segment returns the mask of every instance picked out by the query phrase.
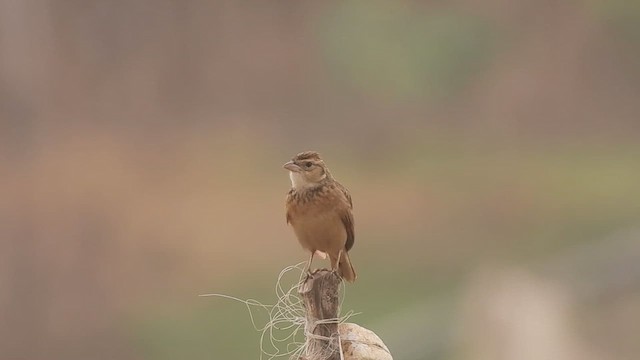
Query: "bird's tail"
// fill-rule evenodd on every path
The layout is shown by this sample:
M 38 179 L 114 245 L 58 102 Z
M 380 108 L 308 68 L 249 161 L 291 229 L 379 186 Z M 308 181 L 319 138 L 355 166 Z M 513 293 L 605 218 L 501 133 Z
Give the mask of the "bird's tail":
M 340 259 L 338 269 L 339 267 L 339 273 L 343 279 L 349 282 L 353 282 L 356 280 L 357 276 L 353 267 L 346 249 L 342 253 Z

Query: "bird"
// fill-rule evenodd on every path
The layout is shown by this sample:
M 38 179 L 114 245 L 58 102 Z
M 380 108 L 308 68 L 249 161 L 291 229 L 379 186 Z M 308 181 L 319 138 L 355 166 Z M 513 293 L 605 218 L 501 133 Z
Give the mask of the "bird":
M 316 253 L 323 253 L 329 256 L 332 270 L 349 282 L 354 282 L 357 276 L 350 260 L 348 252 L 353 247 L 355 238 L 352 198 L 348 190 L 334 178 L 317 151 L 305 151 L 296 155 L 288 162 L 283 165 L 284 169 L 288 170 L 291 182 L 291 188 L 287 194 L 285 207 L 287 224 L 291 226 L 297 239 L 304 249 L 311 253 L 306 268 L 306 273 L 310 274 L 311 264 Z

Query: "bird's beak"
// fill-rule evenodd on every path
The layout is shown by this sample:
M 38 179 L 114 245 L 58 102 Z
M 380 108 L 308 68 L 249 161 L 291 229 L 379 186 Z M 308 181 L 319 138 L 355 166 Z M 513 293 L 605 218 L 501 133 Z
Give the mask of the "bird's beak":
M 283 165 L 283 168 L 293 172 L 300 172 L 302 169 L 292 161 L 289 161 Z

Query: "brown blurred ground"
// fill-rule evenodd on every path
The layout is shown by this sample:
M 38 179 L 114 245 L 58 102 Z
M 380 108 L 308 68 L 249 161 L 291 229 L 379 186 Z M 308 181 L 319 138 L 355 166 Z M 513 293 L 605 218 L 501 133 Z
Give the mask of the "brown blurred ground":
M 0 1 L 0 303 L 0 359 L 123 359 L 176 358 L 187 348 L 191 358 L 237 357 L 253 335 L 247 319 L 236 319 L 235 345 L 223 345 L 228 339 L 192 324 L 188 310 L 225 312 L 219 303 L 203 305 L 194 296 L 215 288 L 256 296 L 269 288 L 280 268 L 305 259 L 283 219 L 283 197 L 289 182 L 281 164 L 298 151 L 313 149 L 323 153 L 335 175 L 353 191 L 358 232 L 353 261 L 362 273 L 349 304 L 354 309 L 370 306 L 363 321 L 386 325 L 380 318 L 394 318 L 387 310 L 429 301 L 431 295 L 464 285 L 482 263 L 522 262 L 532 266 L 592 242 L 606 242 L 607 236 L 640 223 L 640 141 L 640 45 L 640 9 L 631 2 L 460 1 L 449 4 L 413 1 L 300 2 L 176 1 Z M 631 336 L 625 325 L 638 314 L 638 281 L 634 277 L 622 311 L 614 300 L 601 307 L 616 338 Z M 380 291 L 372 276 L 425 281 L 425 285 L 395 289 L 386 308 L 364 300 Z M 610 359 L 640 355 L 633 342 L 605 340 L 598 343 L 602 352 L 617 349 Z M 455 336 L 440 354 L 408 353 L 398 359 L 452 358 Z M 173 331 L 183 334 L 169 353 L 159 339 L 175 339 Z M 601 332 L 578 335 L 603 339 Z M 606 311 L 634 316 L 607 317 Z M 198 350 L 202 344 L 212 345 L 215 350 Z M 452 295 L 452 302 L 463 301 L 463 295 Z M 241 356 L 258 355 L 252 347 Z M 157 324 L 158 313 L 169 319 Z

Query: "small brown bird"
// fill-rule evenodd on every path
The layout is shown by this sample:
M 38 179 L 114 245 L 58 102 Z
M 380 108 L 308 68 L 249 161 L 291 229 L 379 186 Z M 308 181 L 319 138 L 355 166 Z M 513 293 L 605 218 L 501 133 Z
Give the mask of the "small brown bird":
M 302 247 L 311 253 L 306 271 L 309 271 L 316 251 L 323 252 L 329 256 L 332 270 L 337 271 L 340 276 L 350 282 L 355 281 L 356 276 L 348 254 L 354 243 L 354 222 L 352 212 L 352 201 L 348 190 L 334 179 L 318 153 L 310 150 L 297 155 L 291 160 L 282 166 L 289 171 L 292 187 L 288 193 L 286 201 L 286 220 L 293 228 L 295 234 Z

